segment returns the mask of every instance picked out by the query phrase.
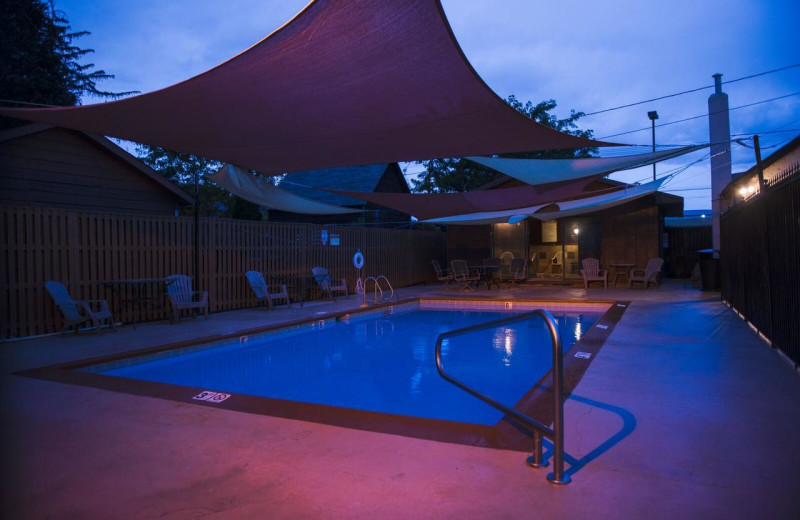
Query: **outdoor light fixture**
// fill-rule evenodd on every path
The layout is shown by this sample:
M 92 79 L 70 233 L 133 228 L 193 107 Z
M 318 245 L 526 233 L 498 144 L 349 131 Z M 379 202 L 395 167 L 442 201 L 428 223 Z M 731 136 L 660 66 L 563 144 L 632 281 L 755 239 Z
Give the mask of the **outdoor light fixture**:
M 652 151 L 654 154 L 656 150 L 655 141 L 655 120 L 659 118 L 657 111 L 651 111 L 647 113 L 648 117 L 651 121 L 652 127 Z M 656 181 L 656 164 L 654 161 L 653 166 L 653 180 Z
M 576 227 L 573 229 L 573 233 L 576 235 L 578 235 L 580 231 L 578 227 Z

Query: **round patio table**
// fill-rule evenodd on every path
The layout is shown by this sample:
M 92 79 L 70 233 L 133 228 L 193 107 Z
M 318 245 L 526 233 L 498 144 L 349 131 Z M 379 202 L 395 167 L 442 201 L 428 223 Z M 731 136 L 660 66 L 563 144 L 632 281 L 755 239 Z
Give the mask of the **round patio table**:
M 628 280 L 630 269 L 634 267 L 635 264 L 629 263 L 610 263 L 609 265 L 614 271 L 613 280 L 613 284 L 615 288 L 617 285 L 617 281 L 619 277 L 623 276 Z

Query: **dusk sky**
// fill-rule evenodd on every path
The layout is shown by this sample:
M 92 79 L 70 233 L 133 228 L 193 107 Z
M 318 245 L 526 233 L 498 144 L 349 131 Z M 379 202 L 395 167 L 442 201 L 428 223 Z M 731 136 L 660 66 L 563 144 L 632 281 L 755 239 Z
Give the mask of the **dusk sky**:
M 800 47 L 796 42 L 800 3 L 795 0 L 623 1 L 441 0 L 458 42 L 476 71 L 501 98 L 513 94 L 522 101 L 557 100 L 557 116 L 566 117 L 571 109 L 588 113 L 713 85 L 713 73 L 722 73 L 725 82 L 785 67 L 789 69 L 722 85 L 729 98 L 732 137 L 747 138 L 759 133 L 764 157 L 800 133 Z M 211 68 L 241 52 L 281 26 L 306 5 L 305 0 L 141 0 L 134 2 L 103 0 L 55 0 L 56 8 L 65 12 L 73 29 L 93 33 L 77 42 L 79 46 L 96 50 L 87 60 L 117 78 L 99 84 L 101 88 L 114 91 L 138 90 L 145 93 L 182 81 Z M 643 147 L 603 150 L 604 156 L 648 152 L 652 138 L 647 111 L 657 110 L 656 144 L 668 145 L 708 143 L 707 99 L 714 89 L 708 88 L 693 93 L 588 116 L 580 120 L 580 128 L 593 130 L 595 137 Z M 668 183 L 665 190 L 684 197 L 686 209 L 707 209 L 711 207 L 709 162 L 702 151 L 658 165 L 659 176 L 690 166 Z M 733 172 L 743 171 L 755 163 L 753 149 L 733 143 Z M 611 177 L 630 182 L 652 179 L 652 166 Z M 409 173 L 421 170 L 418 165 L 409 165 Z M 84 99 L 84 104 L 95 103 L 96 99 Z

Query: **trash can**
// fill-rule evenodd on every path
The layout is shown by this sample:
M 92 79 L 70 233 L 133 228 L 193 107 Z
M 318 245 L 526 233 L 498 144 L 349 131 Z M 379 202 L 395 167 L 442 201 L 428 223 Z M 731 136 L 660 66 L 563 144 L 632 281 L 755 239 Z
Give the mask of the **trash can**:
M 699 260 L 699 265 L 701 273 L 702 287 L 702 291 L 719 291 L 721 286 L 720 279 L 720 261 L 718 251 L 711 249 L 698 250 Z

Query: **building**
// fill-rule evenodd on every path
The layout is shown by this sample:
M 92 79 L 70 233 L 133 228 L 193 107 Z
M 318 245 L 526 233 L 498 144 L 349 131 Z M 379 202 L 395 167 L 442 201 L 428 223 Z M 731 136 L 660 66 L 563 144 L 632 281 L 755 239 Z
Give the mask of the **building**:
M 375 225 L 383 227 L 407 227 L 410 220 L 409 215 L 369 203 L 365 201 L 323 190 L 343 190 L 369 192 L 400 193 L 411 193 L 402 171 L 397 163 L 379 164 L 303 171 L 289 174 L 280 182 L 279 187 L 299 196 L 323 203 L 353 208 L 361 211 L 353 213 L 334 215 L 306 215 L 270 210 L 267 219 L 274 222 L 302 222 L 318 224 L 345 225 Z
M 0 132 L 0 204 L 102 212 L 159 215 L 174 215 L 178 207 L 194 203 L 189 195 L 123 149 L 104 137 L 44 124 L 31 124 Z
M 630 264 L 643 267 L 649 258 L 664 257 L 669 244 L 664 229 L 664 218 L 683 216 L 683 198 L 660 192 L 652 194 L 605 210 L 561 219 L 557 221 L 540 221 L 531 217 L 515 224 L 448 225 L 448 259 L 463 258 L 470 263 L 481 263 L 484 258 L 524 257 L 529 259 L 528 275 L 549 278 L 580 278 L 580 260 L 589 257 L 598 258 L 603 266 L 615 264 Z M 587 196 L 624 184 L 608 179 L 600 179 L 587 186 Z M 504 176 L 481 189 L 491 189 L 521 186 L 520 181 Z M 664 271 L 669 272 L 670 266 L 665 264 Z

